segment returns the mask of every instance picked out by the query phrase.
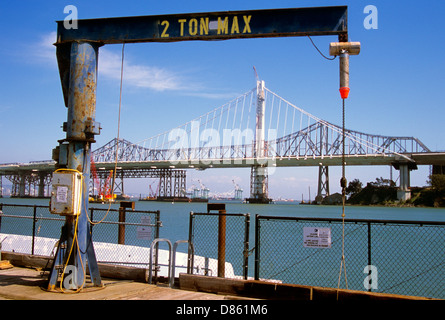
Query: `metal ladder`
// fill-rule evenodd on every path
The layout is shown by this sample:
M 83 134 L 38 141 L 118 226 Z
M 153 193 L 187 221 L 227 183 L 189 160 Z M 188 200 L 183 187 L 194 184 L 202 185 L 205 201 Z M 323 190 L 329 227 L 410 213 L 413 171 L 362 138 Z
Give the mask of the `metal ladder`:
M 172 287 L 174 286 L 175 273 L 176 265 L 176 254 L 177 248 L 180 243 L 188 243 L 189 247 L 189 252 L 192 252 L 188 256 L 187 270 L 188 274 L 193 269 L 194 257 L 194 245 L 187 240 L 179 240 L 174 243 L 172 252 L 172 245 L 169 239 L 162 238 L 158 238 L 154 239 L 150 246 L 150 255 L 148 271 L 149 275 L 148 276 L 148 283 L 152 285 L 153 263 L 154 251 L 155 245 L 161 242 L 167 242 L 169 249 L 168 275 L 169 282 L 169 286 Z

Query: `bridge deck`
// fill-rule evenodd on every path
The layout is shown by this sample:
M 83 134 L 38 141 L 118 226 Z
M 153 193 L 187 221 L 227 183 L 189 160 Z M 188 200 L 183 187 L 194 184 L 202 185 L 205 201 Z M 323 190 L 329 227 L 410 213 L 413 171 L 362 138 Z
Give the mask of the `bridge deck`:
M 199 169 L 216 168 L 250 167 L 256 165 L 266 165 L 272 167 L 281 167 L 318 166 L 321 164 L 325 166 L 341 166 L 342 156 L 334 155 L 336 156 L 312 157 L 293 157 L 254 159 L 255 158 L 233 159 L 226 159 L 222 160 L 218 159 L 194 160 L 176 162 L 168 161 L 133 161 L 117 162 L 118 169 L 128 170 L 166 168 L 186 169 L 195 168 Z M 345 156 L 346 164 L 352 166 L 386 165 L 390 165 L 395 162 L 407 162 L 407 159 L 397 155 L 349 155 Z M 17 164 L 10 164 L 0 165 L 0 174 L 5 174 L 23 171 L 50 171 L 54 170 L 54 162 L 49 161 L 47 162 L 40 162 Z M 445 152 L 431 152 L 429 153 L 406 154 L 416 165 L 445 165 Z M 96 163 L 97 168 L 109 170 L 114 169 L 115 163 L 113 162 Z

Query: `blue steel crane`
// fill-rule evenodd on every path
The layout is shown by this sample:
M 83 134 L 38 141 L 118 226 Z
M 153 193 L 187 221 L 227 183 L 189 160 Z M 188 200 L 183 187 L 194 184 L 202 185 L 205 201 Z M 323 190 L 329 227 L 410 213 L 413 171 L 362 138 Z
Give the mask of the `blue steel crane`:
M 94 286 L 102 286 L 90 231 L 90 223 L 88 215 L 88 190 L 90 170 L 91 144 L 95 142 L 94 137 L 100 133 L 100 124 L 95 121 L 98 54 L 101 46 L 108 44 L 151 42 L 164 42 L 206 40 L 221 40 L 251 38 L 329 35 L 338 36 L 339 42 L 346 42 L 348 38 L 346 6 L 299 8 L 181 14 L 77 20 L 77 28 L 66 28 L 63 21 L 58 21 L 56 52 L 64 100 L 67 111 L 67 120 L 63 126 L 66 136 L 53 151 L 53 158 L 57 163 L 53 178 L 51 200 L 51 212 L 65 217 L 66 221 L 62 228 L 59 244 L 49 276 L 48 289 L 53 290 L 56 286 L 60 269 L 62 272 L 62 280 L 66 270 L 72 271 L 65 277 L 70 279 L 68 288 L 79 292 L 85 282 L 86 268 L 90 273 Z

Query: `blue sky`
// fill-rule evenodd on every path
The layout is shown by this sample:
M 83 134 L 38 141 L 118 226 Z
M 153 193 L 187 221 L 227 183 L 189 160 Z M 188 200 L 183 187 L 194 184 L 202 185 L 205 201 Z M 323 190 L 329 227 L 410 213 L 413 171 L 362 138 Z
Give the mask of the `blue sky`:
M 415 136 L 433 150 L 445 150 L 443 123 L 445 119 L 445 50 L 443 20 L 445 1 L 315 1 L 250 1 L 42 1 L 36 1 L 2 1 L 0 8 L 1 45 L 0 50 L 0 163 L 50 159 L 51 151 L 64 136 L 61 127 L 66 117 L 54 48 L 56 21 L 65 19 L 64 6 L 71 4 L 77 6 L 79 19 L 176 13 L 339 5 L 349 5 L 349 35 L 351 41 L 361 41 L 362 47 L 360 55 L 351 57 L 350 97 L 347 101 L 347 127 L 359 131 L 384 135 Z M 206 112 L 253 88 L 255 84 L 253 65 L 271 90 L 314 115 L 334 123 L 341 124 L 341 103 L 338 92 L 338 61 L 327 61 L 317 53 L 307 38 L 278 38 L 209 42 L 199 42 L 130 44 L 125 47 L 126 75 L 124 80 L 121 137 L 136 142 L 173 128 Z M 115 138 L 119 93 L 120 45 L 110 45 L 100 48 L 96 120 L 102 124 L 103 130 L 97 141 L 96 148 Z M 315 193 L 318 169 L 314 168 L 280 168 L 269 178 L 269 192 L 274 197 L 300 198 L 303 192 L 307 198 L 308 185 Z M 222 192 L 233 190 L 232 178 L 242 186 L 247 197 L 250 169 L 220 170 L 189 173 L 189 186 L 199 179 L 213 191 Z M 364 182 L 389 174 L 388 167 L 368 168 L 347 169 L 348 181 L 357 178 Z M 378 8 L 378 29 L 365 30 L 363 22 L 367 15 L 362 10 L 370 3 Z M 428 167 L 422 167 L 412 174 L 412 185 L 425 185 Z M 337 37 L 313 37 L 318 47 L 327 55 L 329 45 Z M 134 181 L 127 188 L 128 192 L 145 192 L 147 181 Z M 338 192 L 339 167 L 331 170 L 331 192 Z

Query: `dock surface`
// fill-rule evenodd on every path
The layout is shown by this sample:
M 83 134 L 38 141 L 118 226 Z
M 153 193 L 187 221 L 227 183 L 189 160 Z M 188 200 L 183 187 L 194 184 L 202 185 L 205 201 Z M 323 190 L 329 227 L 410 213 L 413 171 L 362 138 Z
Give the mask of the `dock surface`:
M 93 287 L 92 284 L 87 282 L 84 289 L 78 293 L 49 292 L 43 289 L 47 281 L 46 276 L 41 276 L 41 271 L 30 268 L 14 267 L 9 269 L 0 270 L 0 300 L 226 300 L 228 296 L 170 288 L 162 285 L 152 285 L 145 283 L 128 280 L 103 279 L 104 288 Z
M 79 293 L 67 292 L 63 293 L 59 288 L 51 292 L 46 290 L 47 274 L 42 275 L 41 268 L 34 268 L 13 266 L 7 269 L 0 269 L 0 300 L 161 300 L 180 301 L 193 300 L 203 301 L 218 300 L 283 300 L 306 301 L 391 301 L 436 300 L 430 298 L 350 290 L 276 283 L 272 282 L 223 278 L 184 274 L 180 274 L 179 281 L 179 288 L 171 288 L 164 284 L 149 284 L 143 281 L 124 279 L 114 279 L 102 277 L 103 287 L 95 287 L 87 276 L 86 283 Z

